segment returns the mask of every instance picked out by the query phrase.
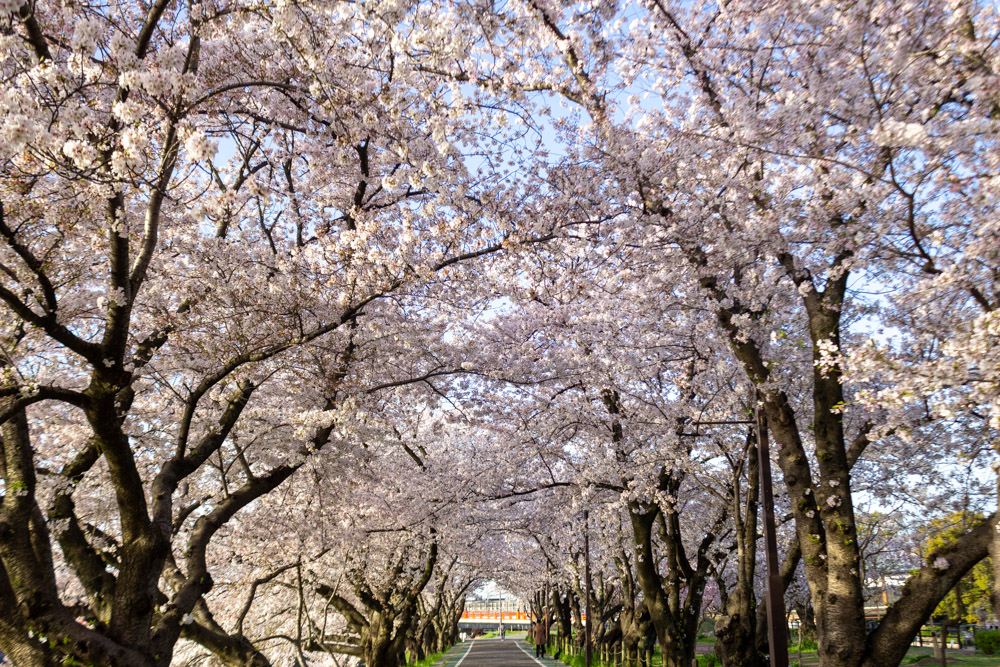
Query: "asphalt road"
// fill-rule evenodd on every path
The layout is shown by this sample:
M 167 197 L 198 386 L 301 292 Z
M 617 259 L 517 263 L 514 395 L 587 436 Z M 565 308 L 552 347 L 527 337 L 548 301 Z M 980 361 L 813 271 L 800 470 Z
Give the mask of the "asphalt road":
M 439 663 L 439 667 L 539 667 L 551 667 L 560 663 L 553 661 L 550 656 L 543 659 L 535 659 L 533 650 L 523 641 L 523 637 L 509 637 L 505 640 L 495 639 L 486 639 L 470 640 L 459 644 L 450 651 L 443 662 Z

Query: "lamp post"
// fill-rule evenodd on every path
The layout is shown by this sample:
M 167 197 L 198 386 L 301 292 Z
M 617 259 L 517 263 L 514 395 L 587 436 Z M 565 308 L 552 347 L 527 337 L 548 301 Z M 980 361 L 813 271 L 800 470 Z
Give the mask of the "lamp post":
M 550 641 L 550 618 L 548 601 L 546 599 L 546 604 L 543 608 L 544 621 L 545 625 L 545 646 L 547 647 Z M 546 596 L 548 595 L 548 591 L 545 592 Z
M 764 535 L 768 576 L 766 589 L 767 593 L 767 606 L 769 653 L 771 667 L 788 667 L 787 634 L 782 578 L 780 574 L 777 552 L 773 494 L 767 424 L 765 415 L 755 399 L 754 404 L 756 433 L 758 444 L 758 454 L 764 516 Z
M 758 408 L 759 391 L 755 391 L 752 397 L 754 409 L 754 420 L 697 421 L 691 424 L 695 426 L 708 425 L 747 424 L 753 426 L 757 441 L 761 496 L 764 513 L 763 520 L 767 571 L 766 606 L 768 628 L 769 660 L 771 667 L 788 667 L 787 628 L 785 622 L 784 588 L 779 570 L 777 551 L 772 479 L 769 450 L 767 421 L 763 411 Z M 683 436 L 698 437 L 699 433 L 679 433 Z

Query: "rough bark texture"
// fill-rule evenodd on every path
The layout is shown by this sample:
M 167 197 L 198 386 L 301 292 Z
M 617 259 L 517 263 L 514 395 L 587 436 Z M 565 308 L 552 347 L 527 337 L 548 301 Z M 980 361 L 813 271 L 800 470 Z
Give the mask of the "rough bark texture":
M 802 426 L 788 398 L 779 387 L 764 392 L 763 406 L 771 433 L 778 444 L 778 461 L 792 504 L 797 540 L 805 566 L 805 573 L 815 613 L 821 667 L 849 667 L 896 664 L 899 659 L 875 657 L 903 655 L 918 625 L 924 621 L 956 581 L 951 568 L 942 572 L 924 567 L 912 580 L 920 583 L 920 603 L 897 604 L 865 644 L 858 639 L 866 636 L 857 528 L 852 501 L 850 472 L 866 442 L 862 433 L 860 443 L 847 443 L 840 414 L 844 398 L 839 369 L 816 363 L 813 381 L 813 424 L 818 475 L 814 479 L 800 430 Z M 782 264 L 803 295 L 814 347 L 814 361 L 821 362 L 820 341 L 828 341 L 839 347 L 841 313 L 843 309 L 848 271 L 844 270 L 821 291 L 815 287 L 809 274 L 796 268 L 792 257 L 781 257 Z M 766 382 L 771 374 L 755 342 L 742 337 L 732 318 L 742 313 L 740 304 L 716 308 L 717 317 L 748 377 L 757 384 Z M 975 558 L 968 568 L 986 555 L 990 538 L 984 535 L 981 548 L 971 534 L 962 539 L 970 545 L 969 558 Z M 704 278 L 701 285 L 721 303 L 726 296 L 714 278 Z M 847 255 L 835 259 L 833 268 L 842 269 Z M 696 262 L 699 253 L 691 252 Z
M 963 577 L 981 560 L 987 556 L 998 517 L 994 513 L 975 525 L 972 529 L 952 542 L 941 547 L 928 556 L 928 563 L 909 578 L 903 588 L 900 599 L 891 606 L 876 630 L 868 637 L 864 647 L 864 657 L 861 663 L 864 667 L 888 667 L 897 665 L 901 662 L 912 639 L 940 602 L 956 584 Z M 947 567 L 936 567 L 935 563 L 941 564 L 947 562 Z
M 553 587 L 551 591 L 551 606 L 554 614 L 557 631 L 557 636 L 560 643 L 571 638 L 572 627 L 571 611 L 569 597 L 572 591 L 563 591 L 558 587 Z
M 59 601 L 51 556 L 52 546 L 46 522 L 35 496 L 35 462 L 25 409 L 15 409 L 0 429 L 0 446 L 6 492 L 0 502 L 0 603 L 3 619 L 0 625 L 0 646 L 6 654 L 16 656 L 26 664 L 61 664 L 67 655 L 99 665 L 153 665 L 153 657 L 134 648 L 135 644 L 122 644 L 108 636 L 94 631 L 76 622 L 75 615 Z M 0 401 L 0 410 L 12 408 L 14 398 Z M 44 645 L 37 637 L 44 637 Z
M 648 635 L 652 626 L 652 620 L 648 610 L 645 605 L 640 599 L 640 591 L 633 575 L 633 570 L 631 562 L 627 554 L 623 552 L 615 559 L 621 585 L 622 606 L 619 618 L 622 645 L 628 654 L 633 654 L 639 651 L 640 642 Z
M 438 548 L 436 543 L 432 543 L 426 553 L 422 570 L 414 580 L 406 580 L 403 576 L 408 551 L 404 548 L 390 571 L 384 573 L 382 589 L 372 590 L 362 579 L 354 583 L 354 595 L 361 604 L 360 608 L 327 585 L 319 585 L 315 591 L 327 600 L 344 617 L 355 636 L 339 638 L 335 641 L 320 640 L 324 649 L 330 652 L 363 657 L 368 667 L 397 667 L 404 662 L 406 642 L 416 619 L 419 597 L 430 580 L 437 562 Z
M 679 515 L 674 510 L 665 514 L 658 506 L 632 501 L 629 506 L 633 535 L 637 577 L 660 645 L 664 667 L 688 667 L 694 659 L 702 599 L 710 568 L 707 554 L 721 525 L 722 517 L 718 518 L 698 546 L 693 565 L 688 559 L 681 536 Z M 681 480 L 678 474 L 662 470 L 660 478 L 660 490 L 675 496 Z M 661 573 L 660 559 L 654 555 L 654 530 L 658 526 L 665 554 Z

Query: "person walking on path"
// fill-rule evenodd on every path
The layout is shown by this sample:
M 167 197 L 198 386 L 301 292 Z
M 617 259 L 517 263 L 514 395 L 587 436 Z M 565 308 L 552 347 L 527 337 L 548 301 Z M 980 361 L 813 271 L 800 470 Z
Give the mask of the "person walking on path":
M 535 645 L 535 652 L 536 658 L 540 657 L 544 657 L 545 649 L 547 642 L 546 630 L 544 623 L 540 621 L 535 624 L 533 633 L 533 637 Z

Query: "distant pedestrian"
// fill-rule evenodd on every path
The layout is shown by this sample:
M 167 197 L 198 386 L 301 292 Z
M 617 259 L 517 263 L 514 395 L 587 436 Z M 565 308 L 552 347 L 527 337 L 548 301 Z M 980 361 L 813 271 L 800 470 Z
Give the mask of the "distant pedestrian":
M 535 645 L 535 651 L 536 657 L 544 657 L 545 647 L 548 639 L 546 629 L 544 623 L 540 621 L 535 624 L 533 631 L 533 637 Z

